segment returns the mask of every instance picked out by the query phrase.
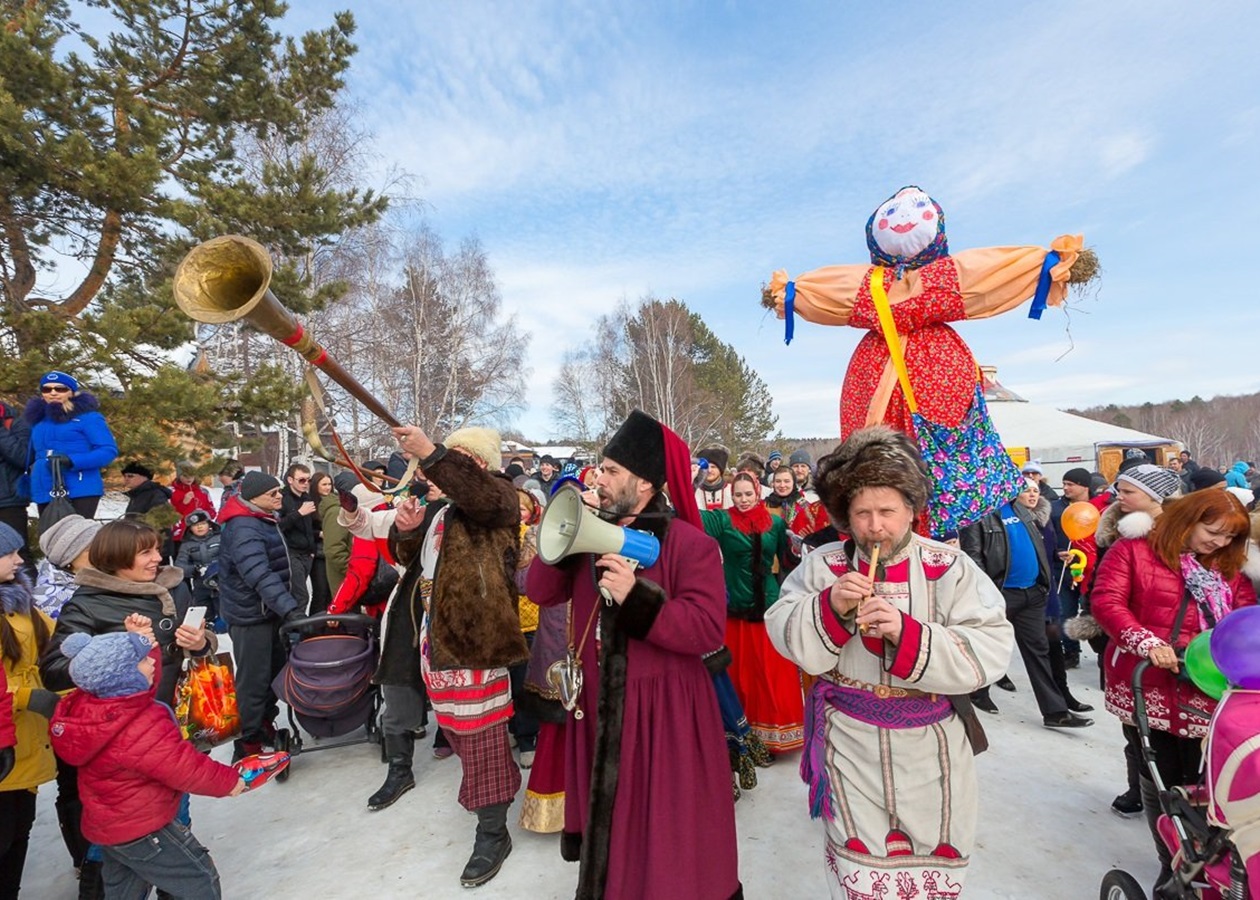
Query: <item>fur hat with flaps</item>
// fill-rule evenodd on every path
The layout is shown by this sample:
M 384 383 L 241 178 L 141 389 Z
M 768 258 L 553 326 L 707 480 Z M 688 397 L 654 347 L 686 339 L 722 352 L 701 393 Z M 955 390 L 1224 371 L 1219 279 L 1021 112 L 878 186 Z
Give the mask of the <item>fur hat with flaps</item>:
M 864 488 L 888 487 L 899 491 L 917 514 L 925 509 L 934 484 L 916 446 L 904 433 L 885 426 L 872 426 L 855 432 L 834 450 L 819 460 L 816 476 L 816 489 L 823 504 L 840 531 L 849 531 L 848 512 L 853 498 Z
M 469 427 L 459 429 L 447 435 L 442 444 L 449 449 L 459 449 L 484 462 L 491 471 L 499 471 L 502 466 L 500 434 L 493 429 L 477 427 Z

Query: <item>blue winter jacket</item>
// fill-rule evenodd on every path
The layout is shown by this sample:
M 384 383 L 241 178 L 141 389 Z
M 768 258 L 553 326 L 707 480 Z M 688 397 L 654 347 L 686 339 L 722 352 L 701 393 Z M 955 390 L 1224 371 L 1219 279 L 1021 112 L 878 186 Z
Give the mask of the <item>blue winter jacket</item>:
M 1249 465 L 1244 461 L 1236 461 L 1226 475 L 1226 487 L 1250 488 L 1245 475 Z
M 222 526 L 219 554 L 219 591 L 220 615 L 230 625 L 254 625 L 281 620 L 299 605 L 290 590 L 291 580 L 289 554 L 275 517 L 248 505 L 235 495 L 226 504 L 219 520 Z
M 72 468 L 62 473 L 69 498 L 101 496 L 104 492 L 101 470 L 117 458 L 118 450 L 115 440 L 103 416 L 98 412 L 99 404 L 93 395 L 82 392 L 72 399 L 73 411 L 68 414 L 59 404 L 50 404 L 37 396 L 26 404 L 25 418 L 31 429 L 31 462 L 30 477 L 31 499 L 40 504 L 49 502 L 52 485 L 52 473 L 48 458 L 49 454 L 63 454 L 71 460 Z

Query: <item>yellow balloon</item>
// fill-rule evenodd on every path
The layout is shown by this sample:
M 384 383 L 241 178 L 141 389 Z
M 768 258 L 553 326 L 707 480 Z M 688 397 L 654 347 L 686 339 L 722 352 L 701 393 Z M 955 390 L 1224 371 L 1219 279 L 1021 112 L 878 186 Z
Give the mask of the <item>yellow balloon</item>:
M 1086 501 L 1078 501 L 1068 505 L 1064 510 L 1061 516 L 1061 524 L 1064 534 L 1072 541 L 1078 541 L 1086 539 L 1095 533 L 1100 517 L 1098 510 L 1090 503 Z

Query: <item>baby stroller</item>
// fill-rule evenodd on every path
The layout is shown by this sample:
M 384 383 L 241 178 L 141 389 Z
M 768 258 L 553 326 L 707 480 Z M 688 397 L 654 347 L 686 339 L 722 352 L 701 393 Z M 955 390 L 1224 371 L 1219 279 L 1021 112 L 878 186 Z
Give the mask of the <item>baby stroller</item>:
M 296 757 L 303 752 L 382 741 L 378 719 L 381 704 L 379 688 L 370 681 L 378 663 L 377 620 L 360 614 L 329 615 L 325 613 L 284 624 L 280 633 L 287 649 L 288 661 L 271 685 L 275 695 L 286 703 L 290 729 L 276 729 L 275 749 Z M 302 735 L 303 730 L 316 739 L 339 738 L 362 728 L 364 733 L 356 738 L 306 747 Z M 291 767 L 276 777 L 278 781 L 287 780 Z
M 1220 781 L 1221 766 L 1213 762 L 1213 742 L 1218 731 L 1229 731 L 1229 724 L 1222 718 L 1229 695 L 1220 704 L 1209 728 L 1208 751 L 1205 755 L 1208 771 L 1206 783 L 1167 787 L 1160 776 L 1150 740 L 1151 731 L 1140 679 L 1150 663 L 1144 660 L 1133 671 L 1134 720 L 1140 735 L 1143 757 L 1160 798 L 1162 813 L 1158 825 L 1160 836 L 1172 854 L 1173 877 L 1156 889 L 1156 896 L 1165 900 L 1245 900 L 1253 896 L 1248 889 L 1248 863 L 1260 869 L 1260 857 L 1247 862 L 1233 840 L 1233 833 L 1224 818 L 1222 796 L 1230 794 L 1231 774 L 1225 782 Z M 1106 873 L 1101 885 L 1100 900 L 1145 900 L 1147 893 L 1133 876 L 1119 868 Z M 1225 795 L 1213 796 L 1222 787 Z

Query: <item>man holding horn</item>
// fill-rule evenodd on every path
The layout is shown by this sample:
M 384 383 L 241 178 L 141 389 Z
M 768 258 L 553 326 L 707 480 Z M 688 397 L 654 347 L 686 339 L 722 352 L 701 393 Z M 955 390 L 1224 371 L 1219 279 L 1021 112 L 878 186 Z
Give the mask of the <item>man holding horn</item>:
M 932 483 L 918 450 L 906 435 L 882 425 L 857 431 L 818 464 L 815 487 L 835 527 L 853 538 L 817 548 L 788 578 L 764 622 L 775 648 L 810 674 L 820 676 L 806 701 L 803 777 L 809 786 L 811 816 L 824 818 L 827 876 L 832 897 L 887 894 L 917 900 L 961 889 L 974 841 L 977 805 L 974 753 L 984 748 L 966 694 L 1001 677 L 1009 663 L 1014 640 L 1001 593 L 961 550 L 914 534 L 913 524 L 928 502 Z
M 718 544 L 702 530 L 690 478 L 690 453 L 677 434 L 650 416 L 635 409 L 606 445 L 596 489 L 601 516 L 615 524 L 651 532 L 660 541 L 660 554 L 653 564 L 639 570 L 616 553 L 578 553 L 549 566 L 537 556 L 529 569 L 526 594 L 540 606 L 556 606 L 570 601 L 569 649 L 579 662 L 581 685 L 565 731 L 565 822 L 561 849 L 565 860 L 580 860 L 577 900 L 656 898 L 663 900 L 726 900 L 743 896 L 738 877 L 734 809 L 724 732 L 713 683 L 701 656 L 722 646 L 727 608 Z

